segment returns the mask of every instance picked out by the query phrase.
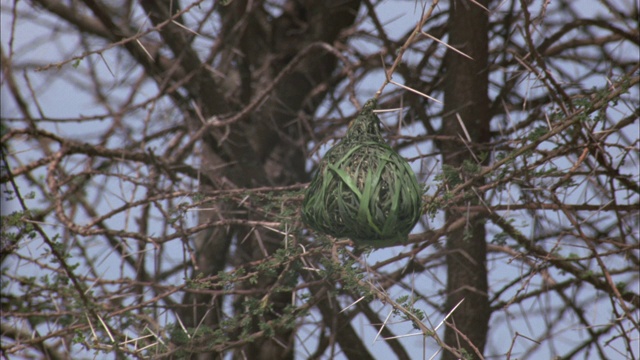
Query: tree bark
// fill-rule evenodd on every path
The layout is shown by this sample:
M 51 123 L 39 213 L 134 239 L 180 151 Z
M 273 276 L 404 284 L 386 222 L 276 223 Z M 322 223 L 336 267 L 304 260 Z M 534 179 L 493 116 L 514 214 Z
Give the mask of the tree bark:
M 467 138 L 457 118 L 462 120 L 472 143 L 470 147 L 479 158 L 480 151 L 477 145 L 489 142 L 489 125 L 490 121 L 488 91 L 488 13 L 477 5 L 465 0 L 454 0 L 451 5 L 448 28 L 450 45 L 471 56 L 473 61 L 449 50 L 445 56 L 446 75 L 445 80 L 443 135 Z M 476 350 L 482 354 L 485 345 L 490 315 L 488 300 L 488 291 L 486 261 L 486 233 L 483 219 L 479 217 L 470 217 L 466 226 L 447 235 L 447 311 L 453 308 L 460 300 L 464 299 L 463 303 L 454 313 L 449 327 L 445 330 L 445 343 L 477 358 Z M 440 146 L 443 154 L 443 164 L 459 169 L 465 161 L 477 163 L 470 151 L 453 142 L 441 142 Z M 447 221 L 470 215 L 447 210 L 446 215 Z M 480 203 L 476 194 L 471 194 L 471 200 L 459 205 L 474 205 Z M 442 359 L 456 359 L 453 354 L 445 352 Z M 454 330 L 453 327 L 466 336 L 467 340 Z M 480 0 L 479 4 L 487 5 L 487 0 Z M 481 185 L 484 181 L 478 181 L 475 186 Z
M 200 84 L 225 89 L 221 93 L 196 86 L 193 95 L 206 117 L 238 111 L 247 105 L 271 83 L 301 51 L 311 44 L 321 42 L 332 44 L 343 29 L 353 24 L 360 4 L 360 0 L 338 1 L 285 1 L 280 16 L 273 18 L 264 10 L 262 1 L 236 0 L 219 9 L 222 21 L 222 55 L 217 70 L 227 75 L 224 83 Z M 325 92 L 315 88 L 328 79 L 338 65 L 335 56 L 318 47 L 311 50 L 295 68 L 290 68 L 265 101 L 245 119 L 230 125 L 229 135 L 211 133 L 204 141 L 202 152 L 203 169 L 213 186 L 206 185 L 202 190 L 297 184 L 307 181 L 308 176 L 305 170 L 306 155 L 290 142 L 305 143 L 309 136 L 296 121 L 300 112 L 313 115 Z M 260 228 L 231 227 L 216 228 L 202 234 L 197 240 L 196 251 L 197 263 L 193 275 L 211 276 L 231 265 L 239 265 L 259 260 L 281 248 L 283 243 L 282 237 Z M 280 328 L 274 336 L 257 339 L 236 350 L 234 357 L 240 359 L 293 359 L 293 330 Z M 188 296 L 184 304 L 198 304 L 184 313 L 188 324 L 194 327 L 202 323 L 214 329 L 220 325 L 223 302 L 222 297 L 198 296 L 192 298 Z M 291 292 L 271 291 L 277 278 L 261 277 L 257 284 L 241 284 L 243 288 L 259 289 L 268 294 L 271 311 L 253 319 L 252 325 L 257 332 L 260 323 L 278 318 L 291 301 Z M 226 211 L 241 212 L 247 210 L 228 203 L 219 203 L 217 211 L 200 212 L 200 223 L 218 220 Z M 236 313 L 241 315 L 244 310 L 244 297 L 236 297 L 233 302 Z M 200 93 L 216 93 L 217 100 L 199 97 Z M 262 215 L 246 212 L 246 219 L 260 220 Z M 198 359 L 218 358 L 219 354 L 199 354 Z M 188 50 L 182 58 L 191 59 Z

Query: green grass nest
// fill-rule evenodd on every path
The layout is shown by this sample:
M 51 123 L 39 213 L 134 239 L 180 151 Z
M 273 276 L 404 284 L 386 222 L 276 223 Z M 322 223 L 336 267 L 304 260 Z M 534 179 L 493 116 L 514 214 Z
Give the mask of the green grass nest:
M 378 247 L 396 245 L 405 241 L 421 215 L 422 191 L 412 170 L 407 161 L 385 143 L 381 135 L 380 121 L 373 111 L 376 106 L 376 99 L 371 99 L 365 103 L 361 112 L 353 122 L 344 138 L 326 153 L 305 193 L 302 211 L 302 219 L 311 229 L 340 238 L 349 238 L 359 245 Z

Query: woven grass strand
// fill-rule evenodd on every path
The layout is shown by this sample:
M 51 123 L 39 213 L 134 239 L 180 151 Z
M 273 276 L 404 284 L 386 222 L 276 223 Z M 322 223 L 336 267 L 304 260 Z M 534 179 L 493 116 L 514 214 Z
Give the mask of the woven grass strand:
M 415 175 L 407 161 L 385 143 L 381 135 L 380 120 L 373 111 L 376 106 L 376 99 L 371 99 L 366 102 L 361 111 L 350 127 L 344 138 L 327 152 L 320 163 L 318 169 L 305 193 L 302 211 L 302 220 L 313 230 L 340 238 L 349 238 L 359 245 L 379 247 L 396 245 L 405 241 L 421 215 L 422 192 Z

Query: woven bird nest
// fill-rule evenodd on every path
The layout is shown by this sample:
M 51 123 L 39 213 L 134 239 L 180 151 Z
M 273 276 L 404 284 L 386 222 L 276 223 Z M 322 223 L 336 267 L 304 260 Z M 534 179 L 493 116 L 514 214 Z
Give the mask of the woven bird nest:
M 412 170 L 406 160 L 385 143 L 381 135 L 380 120 L 373 111 L 376 106 L 376 99 L 371 99 L 366 102 L 361 112 L 353 122 L 344 138 L 327 152 L 321 161 L 318 170 L 306 191 L 302 211 L 302 220 L 314 230 L 340 238 L 345 236 L 360 245 L 369 245 L 377 247 L 394 245 L 407 240 L 408 235 L 421 215 L 421 189 Z

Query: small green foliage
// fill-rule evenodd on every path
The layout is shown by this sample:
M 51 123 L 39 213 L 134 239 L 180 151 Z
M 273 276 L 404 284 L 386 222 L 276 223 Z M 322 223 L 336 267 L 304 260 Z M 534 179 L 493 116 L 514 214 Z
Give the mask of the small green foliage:
M 583 272 L 580 276 L 582 279 L 586 279 L 595 277 L 595 273 L 591 270 L 587 270 Z
M 173 343 L 179 346 L 186 346 L 190 344 L 196 344 L 205 342 L 212 347 L 229 341 L 230 339 L 226 331 L 219 329 L 214 330 L 209 326 L 205 324 L 201 324 L 195 328 L 186 328 L 186 330 L 178 324 L 168 324 L 166 328 L 168 336 Z
M 343 289 L 348 291 L 353 294 L 357 296 L 367 296 L 371 295 L 370 291 L 367 287 L 362 286 L 360 281 L 365 277 L 361 269 L 353 265 L 343 267 L 344 272 L 341 280 L 343 285 Z
M 81 329 L 76 329 L 74 333 L 74 337 L 72 339 L 72 343 L 75 344 L 81 344 L 84 342 L 85 336 L 84 338 L 84 334 Z
M 590 109 L 592 105 L 592 101 L 587 97 L 580 97 L 582 98 L 575 99 L 573 102 L 576 107 L 584 109 L 586 113 L 586 111 L 590 110 Z
M 396 299 L 396 303 L 397 303 L 414 316 L 419 320 L 422 321 L 424 320 L 426 316 L 423 310 L 415 307 L 414 306 L 416 299 L 408 296 L 409 295 L 404 295 Z M 399 314 L 403 319 L 412 321 L 413 327 L 418 330 L 421 328 L 415 323 L 413 319 L 408 317 L 405 313 L 397 309 L 394 309 L 394 315 L 398 316 Z
M 2 191 L 5 195 L 5 201 L 10 201 L 14 199 L 14 192 L 12 190 L 6 189 Z
M 19 211 L 15 211 L 10 214 L 11 215 L 2 216 L 2 224 L 3 228 L 6 227 L 18 226 L 21 225 L 23 216 L 27 216 L 28 215 L 24 212 Z
M 505 232 L 501 232 L 493 236 L 491 243 L 502 246 L 506 245 L 507 241 L 507 240 L 510 236 L 506 233 Z
M 327 279 L 340 281 L 342 285 L 341 290 L 349 293 L 355 296 L 364 296 L 370 299 L 374 296 L 369 288 L 361 284 L 361 282 L 364 277 L 364 271 L 355 260 L 344 255 L 339 264 L 334 262 L 329 259 L 321 259 L 320 262 L 323 267 L 319 273 L 323 277 Z
M 440 197 L 431 197 L 426 203 L 424 212 L 428 215 L 431 220 L 433 220 L 437 214 L 438 211 L 442 210 L 444 206 L 443 199 Z
M 575 253 L 571 252 L 573 253 L 570 253 L 567 257 L 568 260 L 575 260 L 579 258 L 579 255 Z
M 552 164 L 549 164 L 549 166 L 545 168 L 532 172 L 532 177 L 540 178 L 556 176 L 557 175 L 561 175 L 556 166 Z
M 465 159 L 462 165 L 462 169 L 465 174 L 471 175 L 475 175 L 480 173 L 482 169 L 480 165 L 481 164 L 476 163 L 476 162 L 469 159 Z
M 446 184 L 450 187 L 454 187 L 462 183 L 462 179 L 460 176 L 460 171 L 454 167 L 445 163 L 442 167 L 442 173 L 435 176 L 435 181 L 440 181 Z
M 260 274 L 260 276 L 269 277 L 273 277 L 277 276 L 279 267 L 282 261 L 278 261 L 275 257 L 270 257 L 256 267 L 256 269 Z M 282 248 L 278 250 L 283 250 Z
M 264 336 L 269 337 L 273 337 L 275 333 L 275 331 L 273 327 L 270 323 L 266 322 L 260 322 L 259 325 L 259 329 L 262 331 L 264 331 Z
M 197 281 L 204 277 L 204 275 L 203 273 L 199 273 L 192 279 L 187 278 L 186 277 L 185 282 L 187 289 L 199 289 L 200 287 L 200 283 Z
M 278 263 L 283 263 L 290 260 L 291 257 L 295 255 L 294 251 L 290 248 L 280 248 L 278 249 L 277 249 L 273 256 L 273 259 Z
M 474 356 L 464 348 L 459 348 L 458 350 L 461 354 L 462 355 L 462 359 L 466 360 L 470 360 L 474 359 Z
M 571 178 L 567 178 L 569 179 L 562 179 L 559 186 L 566 189 L 576 186 L 577 183 L 576 183 L 575 179 Z
M 256 268 L 261 277 L 274 278 L 280 275 L 280 273 L 283 264 L 290 263 L 291 266 L 296 267 L 296 265 L 293 265 L 292 259 L 299 253 L 300 249 L 298 248 L 288 247 L 290 248 L 283 248 L 277 249 L 273 256 L 268 258 L 263 262 L 259 264 Z M 294 285 L 298 275 L 296 271 L 290 271 L 284 275 L 285 279 L 284 283 Z
M 192 202 L 199 202 L 205 199 L 205 195 L 201 193 L 197 192 L 192 194 L 191 193 L 190 199 L 191 197 Z
M 3 252 L 12 252 L 17 247 L 20 240 L 26 236 L 33 239 L 36 235 L 32 224 L 23 222 L 22 219 L 25 213 L 17 211 L 8 215 L 0 217 L 1 226 L 0 237 L 0 250 Z
M 252 273 L 248 279 L 248 280 L 251 285 L 255 285 L 258 284 L 259 280 L 258 274 L 256 273 Z
M 551 122 L 555 123 L 556 122 L 562 121 L 564 118 L 564 113 L 558 108 L 554 108 L 549 117 Z
M 220 282 L 224 288 L 228 290 L 232 288 L 234 284 L 240 280 L 239 278 L 243 277 L 246 273 L 246 269 L 242 268 L 239 268 L 232 272 L 219 271 L 217 275 Z
M 296 306 L 292 304 L 288 304 L 284 309 L 283 313 L 278 320 L 278 324 L 283 327 L 288 329 L 292 329 L 296 328 L 297 324 L 297 320 L 300 316 L 300 318 L 305 317 L 309 312 L 308 310 L 300 311 Z
M 10 128 L 8 127 L 4 121 L 2 122 L 0 122 L 0 137 L 2 137 L 8 133 Z M 7 150 L 9 149 L 8 142 L 3 142 L 0 146 L 3 150 Z M 0 166 L 0 168 L 3 172 L 6 169 L 3 162 L 3 165 Z
M 527 136 L 527 140 L 531 142 L 536 142 L 537 140 L 548 132 L 548 128 L 544 126 L 538 126 L 530 132 Z

